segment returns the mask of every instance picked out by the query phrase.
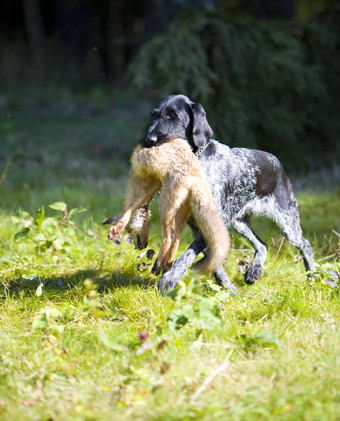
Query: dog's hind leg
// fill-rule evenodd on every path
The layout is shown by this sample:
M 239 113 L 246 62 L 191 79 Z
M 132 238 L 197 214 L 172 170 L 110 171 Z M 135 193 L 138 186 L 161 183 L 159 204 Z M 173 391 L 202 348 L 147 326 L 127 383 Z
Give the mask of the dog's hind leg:
M 310 276 L 315 269 L 313 252 L 311 247 L 309 241 L 304 238 L 302 232 L 298 210 L 293 202 L 288 209 L 281 209 L 275 213 L 275 221 L 281 229 L 284 236 L 285 236 L 289 243 L 298 248 L 302 256 L 305 268 Z
M 232 283 L 223 266 L 222 264 L 213 274 L 218 285 L 219 285 L 225 289 L 237 292 L 237 290 L 236 286 Z
M 308 277 L 318 277 L 315 268 L 313 252 L 309 242 L 303 237 L 298 210 L 296 206 L 291 205 L 291 207 L 283 212 L 279 212 L 276 216 L 276 221 L 281 229 L 283 234 L 292 245 L 299 249 L 303 259 L 304 264 Z M 338 288 L 337 280 L 339 279 L 339 274 L 333 270 L 327 270 L 332 279 L 327 279 L 326 282 L 331 288 Z
M 233 295 L 238 292 L 237 288 L 232 282 L 224 268 L 222 264 L 221 266 L 216 269 L 213 273 L 213 275 L 215 279 L 217 284 L 225 289 L 229 290 L 234 291 Z M 207 252 L 206 246 L 201 232 L 198 233 L 200 234 L 196 236 L 197 239 L 201 238 L 201 244 L 203 244 L 203 254 L 205 255 Z M 193 227 L 191 227 L 192 231 L 194 232 L 198 232 L 197 230 L 193 229 Z
M 247 238 L 254 247 L 255 251 L 254 259 L 247 271 L 245 275 L 245 282 L 248 284 L 254 284 L 261 274 L 262 270 L 267 254 L 267 248 L 266 244 L 261 241 L 251 229 L 250 220 L 247 218 L 240 220 L 236 220 L 232 222 L 233 228 L 240 234 Z
M 203 252 L 206 247 L 203 237 L 201 232 L 198 232 L 195 239 L 187 250 L 182 255 L 178 257 L 168 271 L 164 273 L 158 281 L 158 290 L 163 291 L 176 288 L 180 279 L 190 267 L 192 265 L 199 253 Z M 213 274 L 218 284 L 224 288 L 233 291 L 237 291 L 237 288 L 232 283 L 222 265 Z
M 234 291 L 237 291 L 237 289 L 233 284 L 227 273 L 224 268 L 222 264 L 214 273 L 213 271 L 213 275 L 218 285 L 222 286 L 225 290 L 226 289 Z M 206 247 L 202 234 L 197 227 L 194 221 L 190 220 L 191 221 L 188 221 L 192 232 L 195 237 L 195 241 L 199 241 L 202 248 L 203 254 Z M 177 264 L 177 259 L 174 264 L 178 265 Z M 190 248 L 185 252 L 189 252 Z M 178 260 L 182 258 L 180 256 Z

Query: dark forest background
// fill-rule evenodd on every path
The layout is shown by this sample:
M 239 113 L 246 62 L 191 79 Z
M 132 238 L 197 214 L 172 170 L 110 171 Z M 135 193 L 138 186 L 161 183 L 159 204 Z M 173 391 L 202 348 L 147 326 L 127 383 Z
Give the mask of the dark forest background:
M 74 102 L 74 95 L 78 95 L 78 118 L 83 119 L 80 95 L 86 104 L 95 108 L 99 97 L 102 105 L 96 110 L 110 117 L 113 107 L 115 115 L 120 114 L 119 99 L 128 95 L 132 119 L 139 103 L 143 113 L 138 117 L 143 120 L 131 145 L 141 136 L 148 123 L 149 111 L 162 97 L 172 93 L 184 93 L 205 107 L 216 138 L 231 146 L 245 146 L 263 149 L 278 155 L 289 171 L 293 173 L 313 171 L 317 168 L 337 165 L 340 153 L 340 56 L 339 52 L 340 28 L 340 2 L 328 0 L 145 0 L 134 1 L 114 0 L 15 0 L 2 3 L 0 19 L 0 109 L 3 115 L 16 108 L 22 99 L 33 93 L 40 98 L 44 97 L 49 109 L 60 100 L 60 92 L 68 91 L 67 101 Z M 111 136 L 102 142 L 105 155 L 120 155 L 127 160 L 128 154 L 117 147 Z M 7 122 L 1 126 L 2 159 L 14 143 L 6 138 L 11 130 Z M 114 125 L 105 131 L 116 131 Z

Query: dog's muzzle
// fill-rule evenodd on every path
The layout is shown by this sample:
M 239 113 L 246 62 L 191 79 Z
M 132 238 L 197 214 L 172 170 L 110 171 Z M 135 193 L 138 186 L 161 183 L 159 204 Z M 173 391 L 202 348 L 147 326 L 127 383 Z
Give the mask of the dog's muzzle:
M 144 139 L 145 144 L 148 148 L 149 147 L 155 146 L 158 139 L 156 136 L 146 136 Z

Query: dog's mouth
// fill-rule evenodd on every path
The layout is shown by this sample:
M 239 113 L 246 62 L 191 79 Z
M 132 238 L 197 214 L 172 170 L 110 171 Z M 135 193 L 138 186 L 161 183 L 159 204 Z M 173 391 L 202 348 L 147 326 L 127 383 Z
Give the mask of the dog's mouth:
M 147 148 L 156 147 L 163 145 L 165 143 L 169 142 L 174 139 L 173 138 L 165 135 L 160 135 L 156 137 L 158 138 L 152 138 L 146 137 L 140 140 L 140 144 L 143 148 Z

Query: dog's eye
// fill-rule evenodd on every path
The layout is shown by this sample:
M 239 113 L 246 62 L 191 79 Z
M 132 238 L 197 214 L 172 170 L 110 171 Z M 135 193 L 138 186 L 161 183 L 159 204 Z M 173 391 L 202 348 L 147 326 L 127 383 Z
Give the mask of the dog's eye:
M 171 119 L 176 117 L 178 115 L 173 111 L 168 111 L 166 115 L 168 117 L 166 118 L 170 118 Z

